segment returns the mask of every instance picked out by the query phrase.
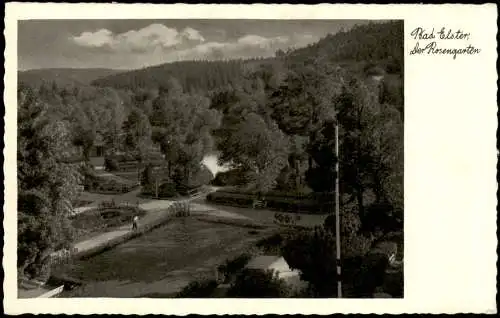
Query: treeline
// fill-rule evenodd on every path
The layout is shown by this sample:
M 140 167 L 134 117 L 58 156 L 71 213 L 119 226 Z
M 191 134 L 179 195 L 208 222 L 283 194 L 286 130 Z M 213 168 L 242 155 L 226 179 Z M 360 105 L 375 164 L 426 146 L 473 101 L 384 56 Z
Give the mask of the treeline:
M 32 87 L 38 87 L 45 83 L 46 84 L 56 83 L 59 87 L 88 85 L 94 80 L 121 72 L 118 70 L 97 68 L 85 69 L 57 68 L 51 69 L 38 69 L 22 71 L 18 72 L 18 81 L 26 84 Z
M 403 47 L 404 39 L 404 25 L 403 21 L 392 21 L 394 22 L 377 23 L 373 22 L 355 26 L 347 31 L 343 30 L 337 33 L 328 35 L 316 43 L 305 48 L 295 50 L 290 53 L 288 57 L 298 59 L 316 55 L 327 55 L 333 61 L 377 61 L 390 59 L 393 64 L 389 67 L 398 67 L 401 71 L 404 54 Z
M 226 61 L 184 61 L 160 65 L 118 74 L 98 79 L 92 82 L 93 86 L 104 87 L 112 87 L 118 89 L 143 88 L 158 88 L 168 86 L 169 77 L 174 77 L 186 91 L 191 92 L 209 91 L 209 90 L 239 81 L 242 74 L 244 60 L 228 60 Z
M 96 79 L 91 84 L 101 87 L 111 87 L 119 89 L 144 88 L 159 88 L 166 85 L 169 77 L 175 77 L 185 90 L 189 92 L 206 92 L 223 86 L 241 83 L 242 77 L 246 69 L 263 64 L 267 65 L 279 63 L 285 60 L 291 63 L 301 63 L 315 56 L 326 56 L 331 61 L 340 62 L 345 61 L 352 62 L 346 67 L 351 67 L 353 61 L 373 61 L 378 62 L 383 61 L 382 67 L 390 73 L 398 73 L 402 70 L 404 34 L 402 21 L 382 23 L 372 23 L 356 26 L 348 31 L 342 31 L 332 35 L 330 34 L 318 42 L 301 49 L 276 52 L 276 57 L 267 59 L 259 58 L 243 60 L 209 61 L 184 61 L 159 65 L 112 75 Z

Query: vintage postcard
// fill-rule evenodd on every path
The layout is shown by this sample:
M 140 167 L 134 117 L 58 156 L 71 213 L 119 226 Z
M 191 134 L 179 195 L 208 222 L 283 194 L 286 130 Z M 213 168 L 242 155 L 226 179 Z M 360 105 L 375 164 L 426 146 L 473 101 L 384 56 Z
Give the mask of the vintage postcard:
M 497 79 L 497 5 L 200 5 L 7 3 L 5 21 L 4 233 L 4 307 L 7 314 L 187 314 L 496 313 L 496 183 Z

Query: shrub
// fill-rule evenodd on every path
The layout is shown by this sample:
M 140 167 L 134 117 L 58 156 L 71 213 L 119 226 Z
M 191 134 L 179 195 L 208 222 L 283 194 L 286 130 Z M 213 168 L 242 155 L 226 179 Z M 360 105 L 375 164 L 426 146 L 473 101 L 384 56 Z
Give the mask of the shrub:
M 148 164 L 144 169 L 141 175 L 141 185 L 146 186 L 152 185 L 154 181 L 153 172 L 153 166 L 152 164 Z
M 266 238 L 264 238 L 260 240 L 256 243 L 256 246 L 261 249 L 266 253 L 275 253 L 280 252 L 281 247 L 284 242 L 284 238 L 283 234 L 279 233 L 276 233 Z
M 216 186 L 235 186 L 245 184 L 247 181 L 245 177 L 245 173 L 237 169 L 227 171 L 223 172 L 219 172 L 212 181 L 211 183 Z
M 341 211 L 340 220 L 340 229 L 342 235 L 353 235 L 351 234 L 356 233 L 360 230 L 361 224 L 360 219 L 358 215 L 355 211 L 349 211 L 343 210 L 345 211 Z M 331 231 L 335 233 L 336 227 L 336 215 L 331 213 L 325 220 L 323 225 L 325 229 Z
M 217 282 L 212 279 L 202 279 L 204 280 L 195 281 L 191 282 L 179 292 L 176 296 L 176 298 L 207 298 L 211 296 L 214 291 L 217 287 Z
M 229 297 L 252 298 L 281 298 L 290 296 L 290 290 L 285 281 L 279 278 L 273 271 L 269 271 L 250 269 L 243 269 L 237 276 L 234 282 L 229 289 L 227 295 Z
M 117 160 L 112 158 L 105 158 L 105 163 L 104 161 L 105 169 L 105 170 L 110 171 L 115 171 L 119 170 L 119 164 Z
M 220 273 L 227 278 L 228 278 L 232 275 L 236 274 L 237 272 L 245 267 L 251 259 L 252 256 L 250 254 L 244 253 L 232 259 L 229 259 L 224 262 L 226 263 L 221 264 L 218 268 L 219 273 Z
M 386 271 L 389 265 L 388 256 L 382 253 L 370 253 L 363 258 L 361 265 L 356 275 L 355 275 L 353 284 L 355 296 L 362 298 L 371 298 L 377 287 L 382 285 L 386 276 Z
M 383 286 L 382 287 L 383 291 L 390 295 L 394 298 L 402 298 L 404 295 L 404 279 L 403 270 L 399 270 L 401 271 L 394 271 L 390 273 L 386 273 L 384 280 Z
M 177 194 L 176 190 L 176 186 L 172 183 L 168 182 L 159 186 L 158 191 L 159 198 L 160 197 L 173 197 Z M 153 194 L 155 190 L 156 189 L 153 189 Z

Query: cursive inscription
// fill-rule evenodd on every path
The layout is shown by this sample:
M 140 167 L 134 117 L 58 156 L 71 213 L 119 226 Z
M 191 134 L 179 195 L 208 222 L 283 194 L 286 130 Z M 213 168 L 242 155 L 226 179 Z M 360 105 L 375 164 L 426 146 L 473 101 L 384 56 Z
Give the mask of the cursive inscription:
M 410 53 L 410 55 L 420 55 L 424 54 L 429 55 L 449 55 L 456 59 L 458 55 L 476 55 L 480 53 L 482 49 L 474 47 L 471 43 L 464 43 L 465 41 L 469 41 L 471 37 L 471 34 L 460 29 L 454 30 L 450 28 L 443 27 L 439 29 L 432 28 L 430 29 L 426 29 L 422 27 L 417 27 L 411 31 L 410 35 L 412 39 L 417 41 Z M 441 44 L 440 41 L 444 43 L 452 43 L 452 45 Z

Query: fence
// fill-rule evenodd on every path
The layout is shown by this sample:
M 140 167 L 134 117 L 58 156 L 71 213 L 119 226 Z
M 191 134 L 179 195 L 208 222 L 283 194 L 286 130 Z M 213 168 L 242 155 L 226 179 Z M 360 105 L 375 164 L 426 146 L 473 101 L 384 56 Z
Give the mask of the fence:
M 189 202 L 185 201 L 178 201 L 176 202 L 175 202 L 168 208 L 170 212 L 169 214 L 173 215 L 177 217 L 183 217 L 190 216 L 191 214 L 191 208 Z

